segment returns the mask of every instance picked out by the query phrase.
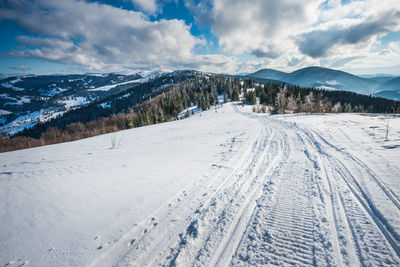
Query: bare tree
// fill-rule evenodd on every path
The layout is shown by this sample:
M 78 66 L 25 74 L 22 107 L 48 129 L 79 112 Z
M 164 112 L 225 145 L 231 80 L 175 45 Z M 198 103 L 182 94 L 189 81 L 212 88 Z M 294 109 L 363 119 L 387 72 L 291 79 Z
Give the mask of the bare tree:
M 298 112 L 298 106 L 296 100 L 294 99 L 292 95 L 290 95 L 287 100 L 287 106 L 286 104 L 287 109 L 293 112 L 293 113 Z

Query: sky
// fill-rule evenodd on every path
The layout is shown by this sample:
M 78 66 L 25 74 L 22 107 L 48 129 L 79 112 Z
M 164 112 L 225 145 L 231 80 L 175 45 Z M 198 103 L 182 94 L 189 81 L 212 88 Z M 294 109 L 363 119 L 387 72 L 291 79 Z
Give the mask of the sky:
M 188 0 L 84 0 L 0 0 L 0 74 L 5 75 L 85 73 L 113 72 L 130 73 L 141 71 L 191 69 L 211 72 L 232 74 L 253 72 L 264 67 L 289 72 L 306 66 L 318 66 L 337 69 L 357 74 L 383 74 L 400 75 L 400 0 Z

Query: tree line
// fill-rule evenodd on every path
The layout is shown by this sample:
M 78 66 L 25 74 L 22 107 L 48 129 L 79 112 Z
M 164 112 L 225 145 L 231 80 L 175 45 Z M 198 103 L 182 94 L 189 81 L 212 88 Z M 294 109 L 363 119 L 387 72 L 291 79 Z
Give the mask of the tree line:
M 347 91 L 333 91 L 321 90 L 313 88 L 304 88 L 299 86 L 286 84 L 274 83 L 268 83 L 262 84 L 256 83 L 252 80 L 246 80 L 243 85 L 244 97 L 243 102 L 247 104 L 255 105 L 258 97 L 260 105 L 265 105 L 271 107 L 273 114 L 305 112 L 314 113 L 347 112 L 366 113 L 400 113 L 400 102 L 379 97 L 374 97 L 370 95 L 363 95 Z M 250 91 L 246 88 L 253 88 Z

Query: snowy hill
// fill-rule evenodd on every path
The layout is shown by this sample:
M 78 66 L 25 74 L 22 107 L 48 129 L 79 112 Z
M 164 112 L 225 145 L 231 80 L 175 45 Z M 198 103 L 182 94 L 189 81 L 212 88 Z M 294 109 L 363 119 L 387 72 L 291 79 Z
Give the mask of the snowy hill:
M 247 77 L 261 78 L 266 79 L 278 80 L 287 83 L 298 85 L 305 87 L 311 87 L 329 90 L 339 90 L 352 91 L 358 93 L 367 95 L 372 94 L 393 99 L 392 93 L 386 94 L 378 92 L 383 91 L 391 91 L 395 92 L 400 90 L 398 81 L 399 77 L 396 78 L 392 77 L 374 77 L 364 78 L 346 72 L 320 67 L 309 67 L 300 69 L 290 73 L 282 72 L 270 69 L 263 69 L 251 74 L 248 74 Z
M 32 76 L 10 77 L 0 81 L 0 108 L 8 112 L 7 116 L 0 117 L 0 132 L 5 132 L 9 134 L 14 134 L 28 127 L 33 127 L 36 123 L 45 121 L 61 115 L 71 109 L 75 109 L 99 99 L 121 91 L 141 81 L 139 80 L 144 77 L 138 75 L 103 74 L 105 75 L 78 75 L 46 76 Z
M 387 117 L 380 115 L 333 114 L 329 115 L 260 115 L 249 112 L 252 107 L 224 104 L 223 108 L 206 111 L 183 120 L 143 127 L 66 143 L 4 153 L 0 155 L 0 266 L 149 266 L 292 265 L 375 266 L 400 264 L 400 181 L 400 135 L 400 117 L 389 117 L 389 140 L 385 142 L 385 131 L 388 121 Z M 114 135 L 121 145 L 113 150 L 111 140 Z
M 146 75 L 139 73 L 131 75 L 113 74 L 102 74 L 47 76 L 32 76 L 10 77 L 0 81 L 0 111 L 0 133 L 15 134 L 23 130 L 34 126 L 39 123 L 45 122 L 62 115 L 72 109 L 77 109 L 94 102 L 109 98 L 115 95 L 119 97 L 121 93 L 140 84 L 151 82 L 163 76 L 174 75 L 177 73 L 169 73 L 153 72 Z

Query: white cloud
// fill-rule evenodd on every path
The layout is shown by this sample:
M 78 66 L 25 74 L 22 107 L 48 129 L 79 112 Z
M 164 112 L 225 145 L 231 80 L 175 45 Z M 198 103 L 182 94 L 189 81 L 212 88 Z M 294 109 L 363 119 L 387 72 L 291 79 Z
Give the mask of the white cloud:
M 73 0 L 65 1 L 40 0 L 36 1 L 18 0 L 9 3 L 9 7 L 0 8 L 0 19 L 2 18 L 14 20 L 29 31 L 44 37 L 21 36 L 17 39 L 20 43 L 35 49 L 26 48 L 10 51 L 9 56 L 20 57 L 32 57 L 70 64 L 79 64 L 95 70 L 111 70 L 122 65 L 130 66 L 132 68 L 167 68 L 181 62 L 190 62 L 194 55 L 192 51 L 196 45 L 200 45 L 204 42 L 190 34 L 190 25 L 186 25 L 184 21 L 175 19 L 169 20 L 150 21 L 147 17 L 140 12 L 129 11 L 106 5 Z
M 201 29 L 210 29 L 217 39 L 220 50 L 210 55 L 197 55 L 196 51 L 211 51 L 197 48 L 212 43 L 214 39 L 204 39 L 208 35 L 192 36 L 190 26 L 185 21 L 176 19 L 152 21 L 149 16 L 160 14 L 163 6 L 161 0 L 130 0 L 140 11 L 130 11 L 108 5 L 75 0 L 56 1 L 48 0 L 14 0 L 0 2 L 0 19 L 9 19 L 15 21 L 33 35 L 20 36 L 16 39 L 22 46 L 7 53 L 8 56 L 25 58 L 34 57 L 63 63 L 83 66 L 88 69 L 103 71 L 111 71 L 122 68 L 131 69 L 160 69 L 169 70 L 185 68 L 194 68 L 207 71 L 235 73 L 236 72 L 249 72 L 264 67 L 281 69 L 287 71 L 306 66 L 315 65 L 338 68 L 352 68 L 375 62 L 380 66 L 393 65 L 395 60 L 400 60 L 400 53 L 397 44 L 381 44 L 381 38 L 386 34 L 400 29 L 400 0 L 358 0 L 343 4 L 341 0 L 283 0 L 277 1 L 255 0 L 184 0 L 185 7 L 193 14 L 195 22 Z
M 276 58 L 279 53 L 292 48 L 287 39 L 295 33 L 302 32 L 305 27 L 315 22 L 318 18 L 318 6 L 321 0 L 311 0 L 307 1 L 297 0 L 266 1 L 260 0 L 251 1 L 237 0 L 214 0 L 212 11 L 212 30 L 218 36 L 220 46 L 226 51 L 232 52 L 237 54 L 246 52 L 259 57 L 265 57 Z
M 155 14 L 157 11 L 158 7 L 156 1 L 157 0 L 132 0 L 132 3 L 136 6 L 138 7 L 145 12 L 149 13 L 150 14 Z

